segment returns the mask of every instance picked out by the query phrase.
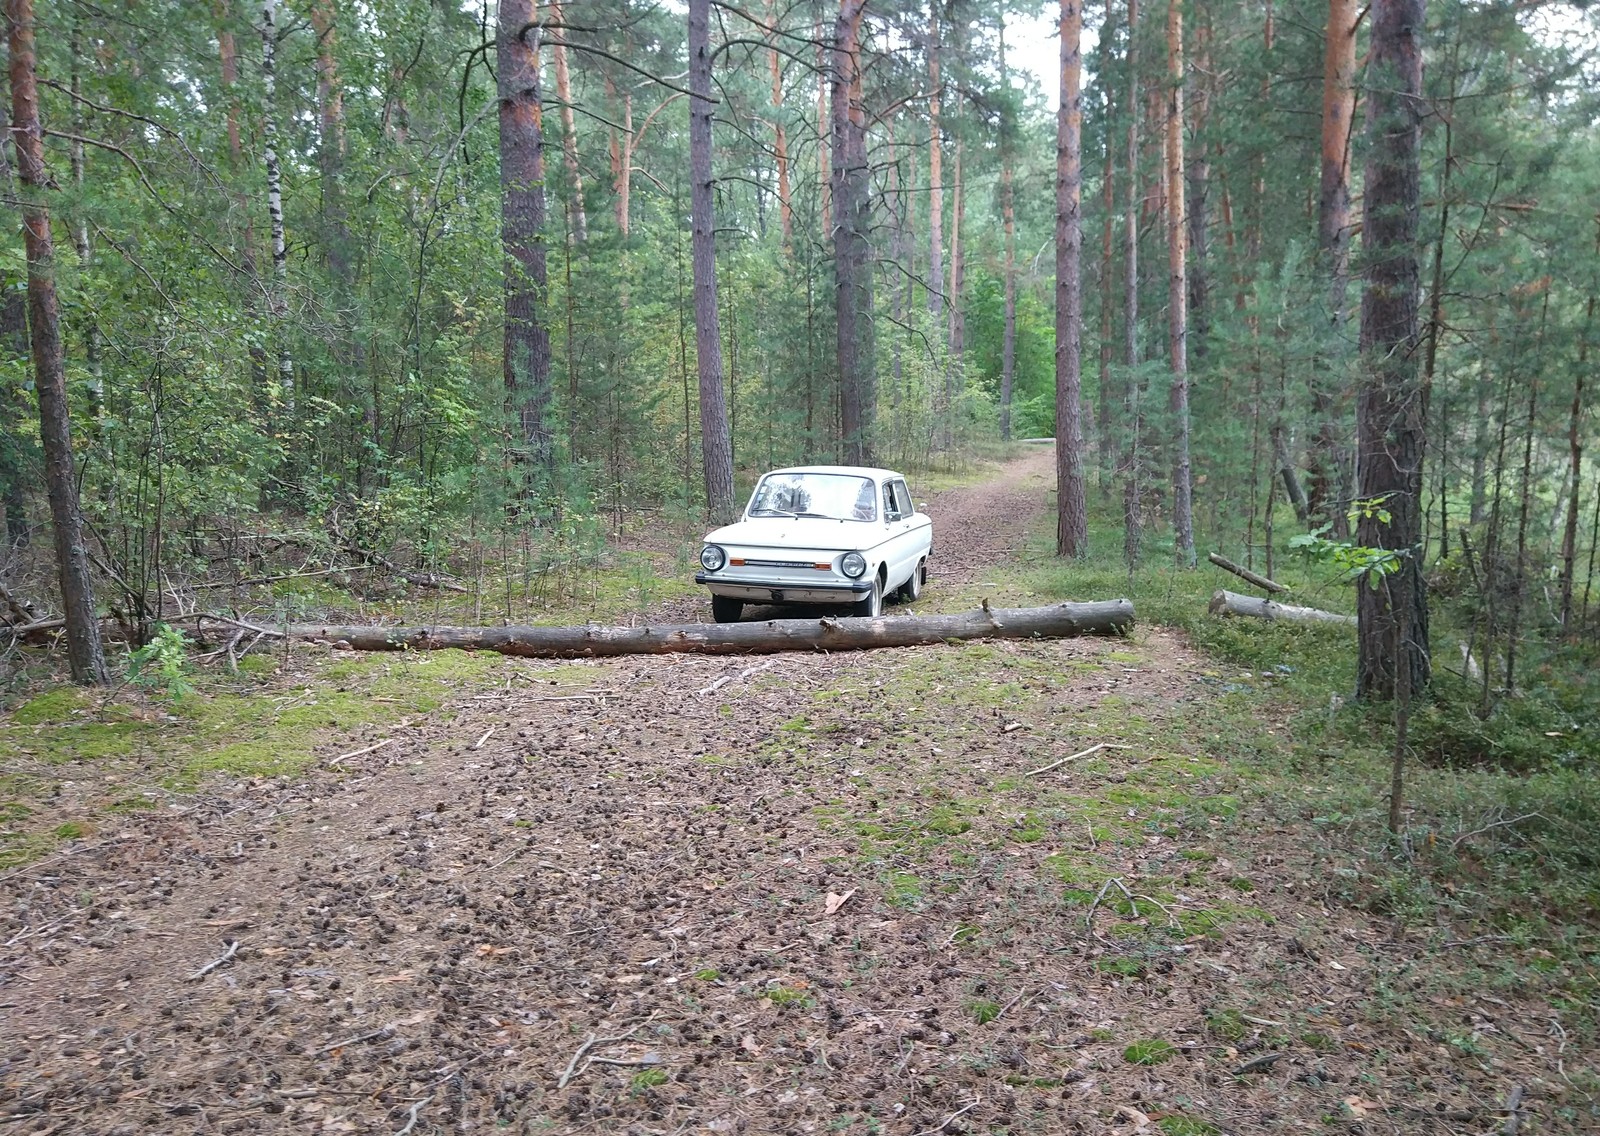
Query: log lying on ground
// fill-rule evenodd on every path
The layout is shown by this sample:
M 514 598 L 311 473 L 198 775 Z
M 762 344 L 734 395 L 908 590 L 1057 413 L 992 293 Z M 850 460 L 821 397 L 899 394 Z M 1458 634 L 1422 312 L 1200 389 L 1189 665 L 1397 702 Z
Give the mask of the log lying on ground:
M 1271 600 L 1244 595 L 1220 589 L 1213 596 L 1208 608 L 1211 614 L 1222 616 L 1247 616 L 1273 620 L 1280 619 L 1301 622 L 1317 622 L 1356 626 L 1357 621 L 1354 617 L 1306 607 L 1278 603 Z
M 659 653 L 745 654 L 805 650 L 841 651 L 940 643 L 948 640 L 1057 638 L 1126 632 L 1134 621 L 1134 608 L 1128 599 L 1021 609 L 982 609 L 959 615 L 786 619 L 730 624 L 695 624 L 634 627 L 370 627 L 303 624 L 271 629 L 274 635 L 346 645 L 351 649 L 379 651 L 460 648 L 529 657 L 588 657 Z
M 1212 551 L 1208 556 L 1209 562 L 1271 593 L 1278 594 L 1290 591 L 1288 587 L 1250 570 Z

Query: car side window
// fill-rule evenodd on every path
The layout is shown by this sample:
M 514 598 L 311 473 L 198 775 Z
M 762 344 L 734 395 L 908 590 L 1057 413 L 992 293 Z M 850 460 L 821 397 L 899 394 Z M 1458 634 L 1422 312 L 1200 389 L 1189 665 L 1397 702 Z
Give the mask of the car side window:
M 883 489 L 885 521 L 892 521 L 902 519 L 900 510 L 894 490 L 894 483 L 884 483 Z
M 904 481 L 895 481 L 892 487 L 895 498 L 896 510 L 902 519 L 909 517 L 915 512 L 908 489 Z

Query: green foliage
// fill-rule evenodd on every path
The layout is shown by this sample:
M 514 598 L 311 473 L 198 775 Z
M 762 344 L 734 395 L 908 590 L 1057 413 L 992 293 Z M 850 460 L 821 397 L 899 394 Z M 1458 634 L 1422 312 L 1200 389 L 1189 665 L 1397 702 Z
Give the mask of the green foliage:
M 193 692 L 194 688 L 190 681 L 186 639 L 180 631 L 164 623 L 156 625 L 154 634 L 145 645 L 130 653 L 128 663 L 128 674 L 131 681 L 158 692 L 170 701 L 178 702 Z
M 1137 1041 L 1129 1045 L 1123 1052 L 1123 1058 L 1127 1063 L 1145 1066 L 1156 1066 L 1169 1060 L 1177 1053 L 1177 1048 L 1169 1041 L 1155 1039 Z

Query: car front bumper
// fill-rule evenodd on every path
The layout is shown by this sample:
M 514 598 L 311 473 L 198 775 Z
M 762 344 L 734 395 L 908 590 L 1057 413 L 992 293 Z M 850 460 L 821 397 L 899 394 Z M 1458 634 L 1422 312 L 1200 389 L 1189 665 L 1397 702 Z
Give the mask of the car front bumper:
M 867 579 L 845 583 L 813 583 L 797 584 L 776 580 L 733 579 L 702 572 L 695 575 L 696 583 L 708 586 L 713 594 L 754 603 L 802 603 L 835 604 L 849 603 L 871 592 L 873 584 Z

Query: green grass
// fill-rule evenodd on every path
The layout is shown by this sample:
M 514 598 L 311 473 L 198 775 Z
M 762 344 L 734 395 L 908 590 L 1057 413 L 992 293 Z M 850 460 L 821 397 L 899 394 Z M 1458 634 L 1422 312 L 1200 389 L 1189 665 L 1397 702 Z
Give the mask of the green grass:
M 178 700 L 128 700 L 131 689 L 96 695 L 70 686 L 45 690 L 21 702 L 0 725 L 0 747 L 15 770 L 0 778 L 0 867 L 25 863 L 96 827 L 95 815 L 63 820 L 51 804 L 54 780 L 42 770 L 52 766 L 69 780 L 91 780 L 106 787 L 93 806 L 108 814 L 138 810 L 167 792 L 188 792 L 214 776 L 240 778 L 291 775 L 330 753 L 357 746 L 349 738 L 437 711 L 448 698 L 498 679 L 509 667 L 500 655 L 460 652 L 329 655 L 309 650 L 293 656 L 304 675 L 280 677 L 278 656 L 253 656 L 241 675 L 202 670 L 192 676 L 195 689 Z M 536 679 L 562 686 L 588 685 L 593 672 L 575 665 L 539 669 Z

